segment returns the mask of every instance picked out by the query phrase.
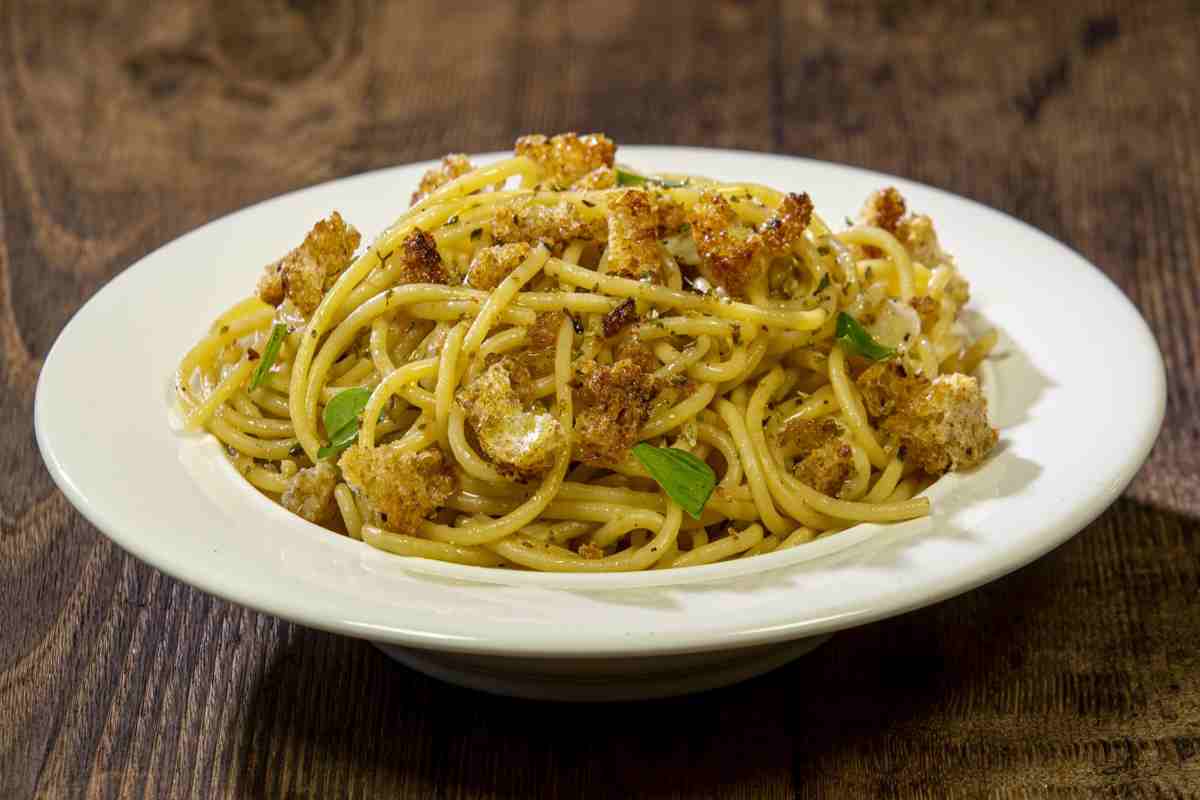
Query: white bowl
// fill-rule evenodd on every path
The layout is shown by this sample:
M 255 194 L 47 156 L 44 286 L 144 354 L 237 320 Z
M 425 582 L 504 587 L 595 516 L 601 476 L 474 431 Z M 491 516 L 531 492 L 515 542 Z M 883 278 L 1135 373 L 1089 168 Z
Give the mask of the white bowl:
M 155 251 L 114 279 L 73 317 L 45 360 L 34 405 L 37 438 L 50 472 L 70 501 L 98 528 L 137 558 L 214 595 L 306 625 L 374 641 L 403 663 L 451 681 L 509 694 L 570 699 L 658 697 L 742 680 L 812 649 L 832 632 L 940 601 L 1012 571 L 1055 547 L 1085 526 L 1119 495 L 1146 457 L 1161 425 L 1166 392 L 1162 359 L 1144 321 L 1117 288 L 1081 256 L 1027 225 L 970 201 L 909 181 L 838 165 L 770 155 L 686 148 L 625 147 L 621 159 L 648 170 L 689 172 L 808 191 L 831 224 L 855 212 L 869 191 L 893 183 L 907 195 L 911 207 L 929 214 L 972 286 L 973 325 L 999 325 L 1002 340 L 984 375 L 1001 444 L 981 469 L 948 476 L 931 487 L 932 517 L 888 526 L 866 525 L 783 552 L 699 568 L 613 575 L 546 575 L 452 565 L 391 556 L 302 521 L 260 496 L 229 466 L 212 436 L 181 435 L 168 424 L 171 376 L 178 360 L 218 312 L 251 292 L 260 267 L 294 244 L 314 221 L 335 208 L 367 234 L 382 230 L 403 208 L 426 163 L 378 171 L 291 193 L 219 219 Z

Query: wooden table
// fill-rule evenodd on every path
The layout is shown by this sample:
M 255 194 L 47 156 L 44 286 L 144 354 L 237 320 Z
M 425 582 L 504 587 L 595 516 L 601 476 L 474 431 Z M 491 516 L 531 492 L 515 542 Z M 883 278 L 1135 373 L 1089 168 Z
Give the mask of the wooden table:
M 1200 5 L 1194 2 L 947 3 L 936 9 L 915 2 L 715 3 L 299 3 L 111 3 L 106 11 L 29 0 L 0 9 L 0 499 L 0 797 L 182 797 L 865 797 L 1173 797 L 1200 794 L 1200 223 Z M 105 282 L 144 254 L 201 223 L 246 204 L 325 179 L 446 153 L 507 148 L 518 132 L 603 129 L 620 142 L 727 146 L 832 159 L 916 178 L 1012 213 L 1078 249 L 1117 282 L 1147 317 L 1165 354 L 1171 388 L 1165 430 L 1147 465 L 1120 501 L 1069 544 L 1013 575 L 941 605 L 838 635 L 813 656 L 743 685 L 690 698 L 625 706 L 575 707 L 498 699 L 447 686 L 395 665 L 366 643 L 314 632 L 213 599 L 127 557 L 83 520 L 52 485 L 35 447 L 30 410 L 41 360 L 70 315 Z

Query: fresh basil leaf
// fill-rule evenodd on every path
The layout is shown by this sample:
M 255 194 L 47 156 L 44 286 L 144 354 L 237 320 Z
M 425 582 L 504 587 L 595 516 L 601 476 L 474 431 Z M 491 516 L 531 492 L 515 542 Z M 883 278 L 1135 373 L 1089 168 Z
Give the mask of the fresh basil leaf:
M 635 445 L 632 449 L 633 454 L 662 488 L 693 518 L 699 518 L 716 485 L 716 475 L 709 465 L 692 454 L 680 449 L 657 447 L 643 442 Z
M 279 353 L 282 343 L 288 332 L 286 324 L 275 324 L 270 336 L 251 379 L 250 386 L 251 391 L 255 390 L 267 376 Z
M 355 387 L 343 391 L 333 397 L 325 407 L 323 413 L 323 419 L 327 433 L 331 433 L 339 431 L 351 422 L 357 422 L 359 416 L 366 406 L 371 394 L 371 389 L 364 387 Z
M 318 451 L 318 459 L 322 460 L 338 454 L 350 446 L 356 441 L 359 431 L 359 422 L 357 416 L 348 422 L 333 434 L 329 445 L 321 447 Z
M 896 355 L 896 349 L 880 345 L 855 319 L 845 312 L 839 312 L 836 324 L 835 335 L 836 340 L 850 353 L 860 355 L 873 361 L 885 360 Z
M 665 188 L 681 188 L 687 185 L 686 181 L 673 181 L 643 176 L 636 173 L 629 172 L 621 169 L 616 169 L 617 181 L 617 185 L 622 186 L 640 186 L 648 183 Z

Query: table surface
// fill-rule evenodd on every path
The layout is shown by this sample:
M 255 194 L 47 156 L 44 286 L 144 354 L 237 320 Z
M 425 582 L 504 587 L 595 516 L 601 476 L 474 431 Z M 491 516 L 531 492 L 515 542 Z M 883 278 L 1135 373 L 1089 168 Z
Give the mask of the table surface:
M 0 511 L 0 797 L 631 797 L 1174 797 L 1200 794 L 1200 376 L 1200 3 L 1184 2 L 961 3 L 859 2 L 351 3 L 110 3 L 105 11 L 34 1 L 0 4 Z M 298 186 L 448 152 L 505 149 L 519 132 L 603 129 L 620 142 L 728 146 L 851 163 L 927 182 L 1011 213 L 1078 249 L 1118 283 L 1147 318 L 1165 356 L 1170 391 L 1164 431 L 1147 464 L 1121 499 L 1070 543 L 1007 578 L 934 607 L 837 635 L 815 654 L 740 686 L 670 701 L 583 707 L 506 700 L 450 687 L 393 664 L 367 643 L 315 632 L 211 598 L 136 561 L 102 538 L 56 491 L 35 448 L 31 405 L 41 361 L 71 314 L 106 281 L 149 251 L 213 217 Z

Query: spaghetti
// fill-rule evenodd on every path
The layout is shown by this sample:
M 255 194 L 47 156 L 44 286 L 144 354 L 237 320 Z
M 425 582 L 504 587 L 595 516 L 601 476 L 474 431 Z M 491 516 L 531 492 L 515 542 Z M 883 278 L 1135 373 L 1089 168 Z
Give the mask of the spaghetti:
M 912 214 L 894 188 L 872 194 L 857 223 L 835 234 L 815 212 L 807 195 L 689 175 L 645 176 L 614 165 L 615 145 L 601 134 L 521 137 L 512 157 L 480 168 L 452 155 L 425 176 L 410 208 L 368 247 L 336 212 L 313 227 L 302 244 L 265 269 L 256 294 L 224 312 L 179 364 L 176 388 L 188 425 L 215 434 L 240 472 L 265 495 L 308 520 L 392 553 L 486 567 L 592 572 L 692 566 L 786 549 L 859 523 L 910 520 L 930 511 L 921 491 L 945 471 L 976 466 L 997 442 L 973 371 L 997 342 L 994 331 L 970 343 L 958 318 L 969 291 L 926 216 Z

